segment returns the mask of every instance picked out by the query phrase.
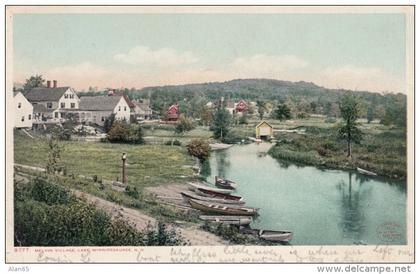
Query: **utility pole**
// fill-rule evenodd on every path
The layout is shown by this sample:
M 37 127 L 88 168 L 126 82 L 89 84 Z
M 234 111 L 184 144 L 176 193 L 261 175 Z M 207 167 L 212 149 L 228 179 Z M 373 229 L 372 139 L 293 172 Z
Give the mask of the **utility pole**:
M 126 174 L 125 165 L 126 157 L 126 153 L 123 153 L 122 156 L 122 183 L 125 184 L 126 182 Z

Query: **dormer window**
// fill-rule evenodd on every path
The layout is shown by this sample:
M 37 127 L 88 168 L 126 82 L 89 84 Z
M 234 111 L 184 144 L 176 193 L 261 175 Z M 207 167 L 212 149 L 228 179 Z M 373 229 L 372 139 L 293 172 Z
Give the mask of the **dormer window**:
M 52 102 L 47 102 L 47 107 L 48 109 L 52 109 L 52 104 L 53 106 Z

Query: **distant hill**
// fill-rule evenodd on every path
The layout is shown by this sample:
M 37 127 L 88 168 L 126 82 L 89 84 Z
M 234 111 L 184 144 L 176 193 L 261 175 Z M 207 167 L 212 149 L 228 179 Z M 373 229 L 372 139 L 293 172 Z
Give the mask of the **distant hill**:
M 208 99 L 212 100 L 222 97 L 236 99 L 261 100 L 284 100 L 288 98 L 304 98 L 308 101 L 318 101 L 337 102 L 339 99 L 347 90 L 343 89 L 330 89 L 319 86 L 311 82 L 300 81 L 296 82 L 268 79 L 238 79 L 230 81 L 194 84 L 147 87 L 135 92 L 129 92 L 134 97 L 156 96 L 159 97 L 158 93 L 163 96 L 167 96 L 176 101 L 181 99 L 199 95 Z M 357 94 L 366 101 L 374 103 L 380 103 L 384 97 L 382 94 L 368 91 L 357 91 Z

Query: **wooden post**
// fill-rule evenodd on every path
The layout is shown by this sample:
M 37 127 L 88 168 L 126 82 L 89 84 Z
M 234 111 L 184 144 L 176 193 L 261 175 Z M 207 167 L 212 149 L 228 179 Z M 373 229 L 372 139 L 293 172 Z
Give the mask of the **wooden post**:
M 124 152 L 122 155 L 122 183 L 125 184 L 126 182 L 126 172 L 125 167 L 126 155 Z

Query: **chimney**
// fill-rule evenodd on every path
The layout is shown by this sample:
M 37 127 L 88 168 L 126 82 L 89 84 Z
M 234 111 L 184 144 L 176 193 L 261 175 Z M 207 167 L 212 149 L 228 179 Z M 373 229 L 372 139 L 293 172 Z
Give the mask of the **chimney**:
M 51 88 L 51 82 L 49 79 L 47 82 L 47 88 Z
M 57 80 L 53 80 L 53 88 L 57 88 Z

